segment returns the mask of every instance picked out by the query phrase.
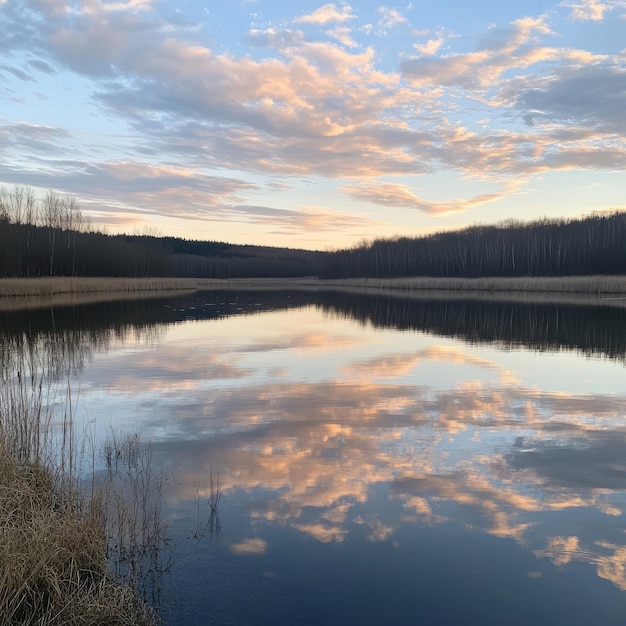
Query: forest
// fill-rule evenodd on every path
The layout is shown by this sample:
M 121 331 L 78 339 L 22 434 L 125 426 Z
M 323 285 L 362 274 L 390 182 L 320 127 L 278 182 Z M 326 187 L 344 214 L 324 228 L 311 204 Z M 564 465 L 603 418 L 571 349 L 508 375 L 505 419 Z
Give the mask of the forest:
M 207 278 L 260 277 L 296 277 L 311 274 L 323 253 L 305 250 L 239 245 L 210 241 L 191 241 L 179 238 L 148 235 L 110 235 L 95 229 L 82 212 L 74 198 L 50 191 L 41 199 L 37 199 L 32 190 L 19 187 L 9 190 L 0 187 L 0 277 L 89 276 L 128 277 L 184 277 Z
M 493 277 L 607 275 L 626 274 L 626 213 L 595 214 L 577 219 L 543 219 L 530 222 L 508 221 L 493 225 L 480 225 L 418 237 L 399 237 L 363 242 L 350 248 L 327 252 L 192 240 L 163 236 L 133 234 L 111 235 L 93 228 L 73 197 L 50 191 L 39 200 L 31 189 L 16 187 L 10 190 L 0 187 L 0 277 L 84 276 L 229 278 L 242 277 L 290 277 L 351 278 L 366 277 L 385 278 L 414 276 L 437 277 Z
M 603 215 L 598 214 L 579 219 L 541 220 L 530 222 L 509 221 L 496 225 L 476 225 L 464 229 L 414 238 L 402 237 L 365 242 L 350 249 L 335 251 L 325 261 L 324 277 L 376 277 L 381 278 L 415 276 L 444 277 L 493 277 L 607 275 L 626 274 L 626 212 L 617 212 Z

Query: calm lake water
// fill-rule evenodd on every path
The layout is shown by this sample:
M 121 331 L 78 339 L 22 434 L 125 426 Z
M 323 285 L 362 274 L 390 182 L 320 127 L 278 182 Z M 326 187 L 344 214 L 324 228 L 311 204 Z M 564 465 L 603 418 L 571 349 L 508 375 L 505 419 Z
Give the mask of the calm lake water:
M 412 624 L 624 625 L 626 619 L 626 311 L 617 300 L 593 305 L 429 297 L 413 298 L 304 292 L 214 291 L 170 298 L 0 313 L 0 345 L 5 372 L 31 363 L 59 383 L 61 400 L 69 377 L 76 419 L 87 425 L 90 439 L 100 445 L 109 431 L 135 433 L 153 444 L 153 462 L 164 475 L 162 511 L 173 565 L 158 580 L 156 598 L 169 624 L 347 625 Z

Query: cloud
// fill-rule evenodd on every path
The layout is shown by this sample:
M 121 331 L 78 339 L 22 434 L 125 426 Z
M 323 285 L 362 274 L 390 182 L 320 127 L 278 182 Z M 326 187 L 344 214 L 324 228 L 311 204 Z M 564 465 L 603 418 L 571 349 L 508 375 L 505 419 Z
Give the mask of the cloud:
M 128 203 L 129 210 L 214 219 L 272 224 L 290 234 L 315 224 L 324 233 L 324 221 L 358 233 L 377 224 L 343 212 L 334 220 L 329 209 L 312 205 L 281 209 L 258 202 L 258 188 L 241 186 L 223 191 L 214 173 L 228 169 L 253 175 L 290 177 L 298 181 L 312 175 L 344 180 L 343 189 L 354 199 L 394 208 L 405 207 L 433 216 L 465 212 L 516 193 L 529 178 L 541 172 L 574 169 L 626 169 L 623 74 L 621 56 L 550 45 L 558 34 L 545 16 L 521 18 L 502 28 L 490 28 L 477 43 L 441 31 L 424 43 L 414 45 L 415 58 L 404 58 L 410 50 L 396 50 L 402 60 L 399 72 L 384 51 L 360 45 L 359 35 L 368 30 L 348 4 L 327 4 L 297 19 L 298 29 L 285 23 L 255 27 L 246 34 L 251 55 L 236 53 L 193 30 L 160 16 L 157 6 L 146 0 L 104 2 L 97 0 L 77 6 L 54 0 L 39 0 L 19 5 L 7 4 L 2 7 L 3 30 L 10 34 L 0 44 L 9 54 L 3 62 L 8 84 L 0 88 L 7 99 L 23 98 L 17 77 L 29 81 L 41 71 L 63 80 L 73 72 L 93 87 L 87 103 L 93 115 L 114 115 L 123 130 L 117 136 L 80 140 L 81 133 L 68 130 L 68 138 L 32 143 L 11 137 L 0 149 L 4 157 L 0 171 L 6 181 L 60 186 L 113 213 Z M 466 197 L 430 200 L 419 196 L 416 185 L 383 181 L 382 176 L 416 176 L 441 170 L 498 185 Z M 118 192 L 97 183 L 96 172 L 111 176 L 111 150 L 116 149 L 116 162 L 167 168 L 175 161 L 187 174 L 139 176 L 137 189 L 122 181 Z M 378 33 L 406 27 L 407 20 L 396 8 L 379 7 Z M 621 3 L 576 3 L 577 9 L 603 7 L 604 15 Z
M 374 226 L 381 223 L 356 214 L 344 213 L 312 205 L 296 209 L 279 209 L 260 206 L 241 205 L 232 207 L 232 214 L 241 216 L 248 222 L 256 222 L 291 229 L 298 231 L 302 230 L 319 232 L 348 229 L 355 227 L 363 227 Z
M 118 392 L 133 393 L 133 390 L 140 389 L 142 393 L 168 393 L 185 389 L 192 389 L 196 385 L 192 382 L 197 376 L 198 371 L 202 370 L 206 380 L 231 380 L 249 377 L 253 372 L 240 364 L 235 356 L 225 357 L 221 355 L 213 354 L 208 355 L 189 343 L 177 347 L 171 347 L 168 351 L 168 359 L 155 358 L 149 353 L 129 357 L 128 364 L 132 363 L 133 371 L 139 372 L 143 370 L 152 372 L 150 378 L 126 374 L 111 373 L 109 383 L 115 386 Z M 107 372 L 101 372 L 96 369 L 96 374 L 100 376 L 106 376 Z
M 499 200 L 506 196 L 508 192 L 482 194 L 469 199 L 459 199 L 448 202 L 435 202 L 427 201 L 414 194 L 408 186 L 400 184 L 383 182 L 381 183 L 364 183 L 354 186 L 349 185 L 342 188 L 343 191 L 352 197 L 372 203 L 390 207 L 395 207 L 415 209 L 428 214 L 439 215 L 462 212 L 474 207 Z
M 402 73 L 417 86 L 439 85 L 460 87 L 471 91 L 488 88 L 496 83 L 505 72 L 515 69 L 524 69 L 541 62 L 558 60 L 565 52 L 537 45 L 537 36 L 548 35 L 551 31 L 544 18 L 524 18 L 512 22 L 509 28 L 491 31 L 476 50 L 466 53 L 452 53 L 435 58 L 422 57 L 408 60 L 401 63 Z
M 364 87 L 369 84 L 370 95 L 375 96 L 380 89 L 369 78 L 372 74 L 372 51 L 350 54 L 333 45 L 322 43 L 307 43 L 285 53 L 289 56 L 284 60 L 270 59 L 266 60 L 234 59 L 224 55 L 215 56 L 205 48 L 169 41 L 154 50 L 149 57 L 145 55 L 133 62 L 138 77 L 129 91 L 127 82 L 110 85 L 99 95 L 103 102 L 122 113 L 133 115 L 139 120 L 152 112 L 179 120 L 187 118 L 233 125 L 237 128 L 250 128 L 249 134 L 267 133 L 274 138 L 287 138 L 309 142 L 341 135 L 352 130 L 361 118 L 366 119 L 367 110 L 377 110 L 376 104 L 367 105 L 362 99 Z M 206 130 L 219 132 L 219 128 L 204 126 Z
M 390 31 L 402 25 L 408 24 L 408 20 L 396 9 L 382 6 L 378 8 L 378 12 L 381 16 L 375 30 L 376 34 L 380 36 L 384 36 L 388 35 Z
M 3 123 L 0 119 L 0 154 L 6 154 L 8 160 L 9 150 L 22 150 L 43 156 L 53 155 L 58 156 L 60 151 L 65 151 L 64 144 L 71 136 L 69 132 L 63 128 L 33 124 L 22 121 Z
M 592 128 L 597 132 L 626 134 L 626 69 L 608 64 L 597 64 L 586 67 L 572 68 L 551 77 L 528 84 L 516 97 L 515 104 L 527 123 L 533 125 L 558 123 L 568 126 Z
M 67 65 L 76 72 L 100 78 L 109 76 L 113 77 L 133 64 L 133 59 L 140 58 L 144 53 L 143 47 L 152 40 L 151 45 L 155 45 L 155 38 L 158 32 L 154 23 L 146 16 L 130 12 L 107 12 L 105 3 L 94 3 L 70 19 L 54 22 L 42 34 L 45 44 L 59 61 Z
M 94 205 L 124 208 L 154 215 L 174 216 L 206 219 L 219 213 L 223 213 L 242 199 L 241 193 L 256 189 L 256 185 L 239 179 L 205 175 L 197 171 L 178 166 L 157 165 L 136 161 L 88 163 L 75 162 L 72 168 L 58 164 L 59 171 L 52 177 L 50 184 L 59 189 L 72 189 L 84 195 Z
M 570 19 L 574 21 L 602 21 L 607 13 L 619 8 L 626 8 L 626 3 L 622 0 L 581 0 L 577 2 L 561 2 L 558 6 L 564 7 L 570 9 Z
M 338 41 L 346 47 L 350 48 L 354 48 L 358 45 L 354 39 L 353 40 L 351 29 L 344 27 L 338 27 L 331 30 L 327 31 L 327 34 Z
M 21 80 L 25 82 L 34 82 L 34 78 L 29 74 L 17 68 L 4 64 L 0 64 L 0 75 L 4 72 L 9 73 Z
M 395 531 L 395 527 L 384 523 L 375 515 L 369 515 L 364 518 L 359 516 L 353 521 L 365 527 L 366 535 L 367 540 L 371 542 L 386 542 L 390 540 Z
M 281 49 L 299 45 L 304 41 L 303 32 L 285 29 L 279 30 L 270 27 L 265 29 L 252 29 L 248 32 L 247 39 L 251 45 L 261 47 L 267 47 Z
M 267 173 L 303 174 L 316 173 L 334 177 L 396 171 L 400 167 L 414 170 L 417 158 L 402 164 L 393 155 L 403 156 L 386 142 L 372 142 L 373 123 L 396 99 L 399 76 L 384 74 L 374 68 L 374 50 L 351 53 L 329 43 L 304 41 L 295 33 L 268 30 L 250 34 L 260 44 L 281 47 L 281 58 L 258 60 L 214 54 L 211 49 L 161 34 L 158 19 L 155 24 L 138 15 L 83 14 L 70 29 L 62 20 L 52 23 L 47 39 L 58 60 L 77 71 L 95 77 L 110 76 L 112 80 L 101 82 L 95 100 L 130 122 L 153 154 L 167 153 L 195 159 L 204 166 L 243 167 Z M 336 30 L 333 34 L 349 45 L 347 30 Z
M 313 12 L 295 19 L 294 22 L 297 23 L 323 25 L 334 22 L 337 23 L 343 23 L 351 20 L 355 18 L 352 9 L 349 5 L 344 5 L 340 8 L 334 4 L 328 3 L 319 8 Z
M 27 61 L 28 65 L 42 72 L 52 75 L 56 74 L 58 72 L 55 68 L 45 61 L 40 59 L 31 59 Z
M 151 10 L 154 4 L 153 0 L 129 0 L 116 2 L 109 0 L 98 3 L 97 12 L 101 11 L 110 12 L 124 12 L 137 13 Z M 86 11 L 89 12 L 90 7 L 87 3 L 85 6 Z
M 122 210 L 139 215 L 165 216 L 210 221 L 254 223 L 280 229 L 286 232 L 328 232 L 354 228 L 366 229 L 381 223 L 356 213 L 343 212 L 320 206 L 310 205 L 289 209 L 243 203 L 246 195 L 261 192 L 257 185 L 237 178 L 206 175 L 197 168 L 162 164 L 156 165 L 136 160 L 98 163 L 60 158 L 63 144 L 70 136 L 64 129 L 40 126 L 20 122 L 12 124 L 0 124 L 1 153 L 10 154 L 9 150 L 21 150 L 48 156 L 45 162 L 46 176 L 40 172 L 22 172 L 17 180 L 7 158 L 5 167 L 0 166 L 0 176 L 8 174 L 21 184 L 43 186 L 80 194 L 89 212 L 100 213 L 98 220 L 107 223 L 106 212 L 111 215 L 111 224 L 116 220 L 116 212 Z
M 422 56 L 434 56 L 440 49 L 444 42 L 443 37 L 438 39 L 432 39 L 428 40 L 426 44 L 414 44 L 413 46 L 416 51 Z
M 31 0 L 27 3 L 27 7 L 31 8 L 41 13 L 47 17 L 52 19 L 67 16 L 70 10 L 69 3 L 65 0 Z
M 406 495 L 399 495 L 398 498 L 403 501 L 403 507 L 414 512 L 415 512 L 424 523 L 431 525 L 443 523 L 449 520 L 446 517 L 434 514 L 430 503 L 428 499 L 416 496 Z

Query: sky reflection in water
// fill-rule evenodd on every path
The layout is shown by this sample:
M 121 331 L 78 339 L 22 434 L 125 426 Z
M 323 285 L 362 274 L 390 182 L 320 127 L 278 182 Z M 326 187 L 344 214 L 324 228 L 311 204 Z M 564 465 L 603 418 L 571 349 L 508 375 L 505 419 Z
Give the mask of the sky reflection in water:
M 526 346 L 476 344 L 415 329 L 386 328 L 314 303 L 246 315 L 184 321 L 165 326 L 148 341 L 114 337 L 81 371 L 80 403 L 101 437 L 109 426 L 137 432 L 153 442 L 157 457 L 171 475 L 166 494 L 170 528 L 176 539 L 175 567 L 166 582 L 166 610 L 173 624 L 215 623 L 296 624 L 533 623 L 621 624 L 626 613 L 626 401 L 623 357 L 581 354 L 570 348 L 548 353 Z M 222 477 L 221 536 L 200 541 L 190 538 L 207 513 L 209 471 Z

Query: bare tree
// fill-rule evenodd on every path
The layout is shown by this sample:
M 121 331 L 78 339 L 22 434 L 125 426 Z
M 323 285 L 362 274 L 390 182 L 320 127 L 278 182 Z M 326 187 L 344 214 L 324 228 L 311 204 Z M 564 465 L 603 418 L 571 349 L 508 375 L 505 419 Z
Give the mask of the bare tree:
M 76 254 L 76 243 L 79 233 L 84 232 L 86 221 L 74 197 L 67 195 L 63 200 L 63 213 L 62 217 L 63 224 L 62 228 L 66 233 L 66 247 L 71 259 L 71 275 L 75 276 Z
M 31 224 L 35 221 L 36 205 L 36 201 L 34 193 L 31 189 L 24 188 L 16 185 L 11 192 L 5 188 L 0 188 L 0 220 L 15 224 Z
M 55 250 L 56 248 L 57 235 L 61 231 L 64 220 L 64 204 L 62 198 L 57 192 L 49 191 L 43 199 L 41 213 L 41 222 L 44 227 L 48 229 L 49 251 L 49 274 L 51 277 L 54 273 Z

